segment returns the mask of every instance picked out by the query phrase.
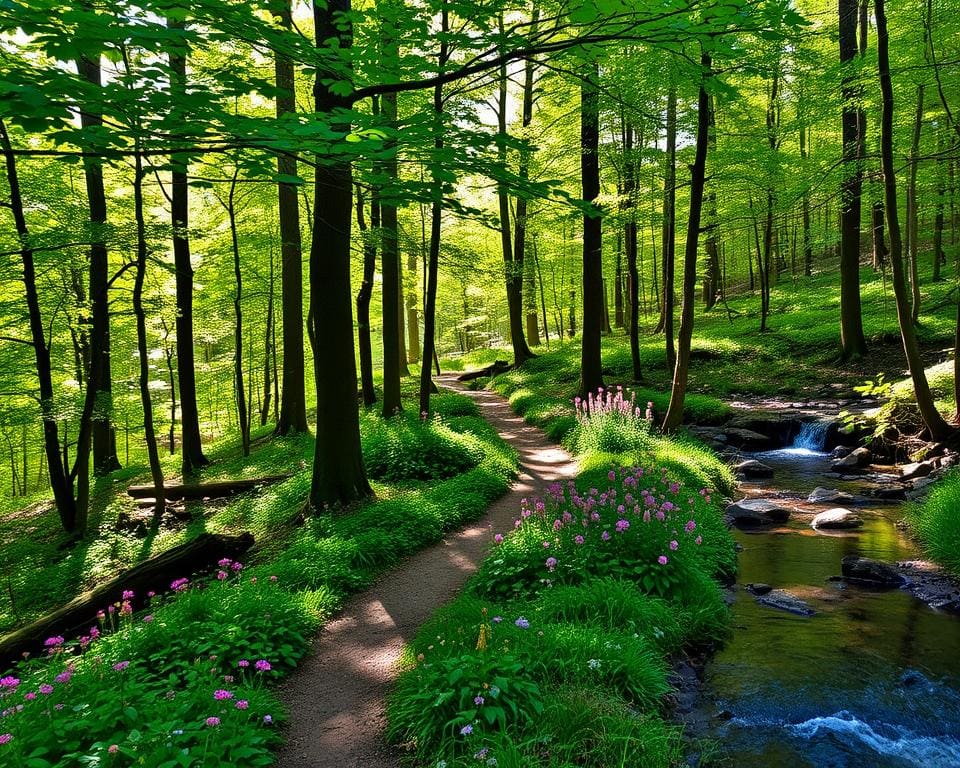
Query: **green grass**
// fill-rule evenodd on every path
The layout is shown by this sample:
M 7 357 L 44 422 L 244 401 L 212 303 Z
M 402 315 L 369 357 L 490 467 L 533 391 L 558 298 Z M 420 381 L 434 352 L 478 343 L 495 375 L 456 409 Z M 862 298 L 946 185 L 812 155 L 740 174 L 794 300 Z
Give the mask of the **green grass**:
M 920 540 L 927 555 L 939 563 L 956 576 L 960 576 L 960 471 L 954 470 L 935 485 L 924 501 L 912 505 L 908 510 L 906 519 Z

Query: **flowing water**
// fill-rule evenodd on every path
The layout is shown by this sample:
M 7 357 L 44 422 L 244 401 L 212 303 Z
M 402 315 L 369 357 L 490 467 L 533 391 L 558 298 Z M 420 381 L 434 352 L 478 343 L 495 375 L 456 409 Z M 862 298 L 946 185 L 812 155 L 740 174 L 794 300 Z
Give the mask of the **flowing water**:
M 853 531 L 815 531 L 808 525 L 814 514 L 836 504 L 811 505 L 802 501 L 817 486 L 862 493 L 862 484 L 840 481 L 830 470 L 830 457 L 821 452 L 826 427 L 807 426 L 791 447 L 754 456 L 775 469 L 774 479 L 745 483 L 741 489 L 749 496 L 786 498 L 785 504 L 801 508 L 785 526 L 754 532 L 734 530 L 740 545 L 738 584 L 733 609 L 735 631 L 730 642 L 707 664 L 700 718 L 708 723 L 706 735 L 721 743 L 736 768 L 960 768 L 960 618 L 934 611 L 902 590 L 877 591 L 828 580 L 839 573 L 842 557 L 856 554 L 887 561 L 917 558 L 916 548 L 895 525 L 902 515 L 902 506 L 871 500 L 853 507 L 864 517 L 864 527 Z M 763 582 L 805 599 L 817 613 L 808 619 L 757 604 L 744 585 Z

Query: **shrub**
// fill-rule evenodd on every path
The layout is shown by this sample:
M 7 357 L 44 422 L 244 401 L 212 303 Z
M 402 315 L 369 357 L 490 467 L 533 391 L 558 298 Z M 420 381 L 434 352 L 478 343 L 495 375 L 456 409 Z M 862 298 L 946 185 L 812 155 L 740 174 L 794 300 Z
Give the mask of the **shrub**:
M 913 505 L 907 510 L 907 520 L 920 539 L 924 549 L 930 557 L 940 563 L 956 575 L 960 575 L 960 471 L 954 470 L 937 483 L 924 501 Z
M 612 575 L 634 579 L 645 592 L 665 597 L 672 595 L 698 561 L 697 551 L 702 543 L 698 518 L 711 513 L 709 489 L 690 491 L 668 477 L 665 470 L 623 468 L 607 472 L 608 486 L 602 493 L 596 486 L 581 493 L 572 483 L 565 488 L 557 483 L 550 486 L 546 499 L 524 500 L 514 531 L 507 535 L 497 534 L 497 548 L 482 564 L 472 584 L 478 595 L 493 597 L 509 597 L 533 594 L 547 586 L 579 583 L 590 577 Z
M 651 442 L 649 421 L 645 417 L 645 413 L 635 402 L 635 394 L 625 397 L 623 388 L 618 386 L 615 390 L 599 389 L 595 396 L 592 392 L 584 401 L 579 397 L 575 398 L 577 425 L 568 437 L 568 442 L 575 454 L 581 454 L 593 451 L 612 453 L 636 452 L 646 449 Z
M 370 477 L 391 481 L 443 479 L 463 473 L 478 464 L 484 454 L 479 441 L 471 435 L 454 432 L 439 416 L 422 422 L 412 415 L 401 414 L 385 420 L 368 413 L 363 420 L 363 452 L 365 464 Z

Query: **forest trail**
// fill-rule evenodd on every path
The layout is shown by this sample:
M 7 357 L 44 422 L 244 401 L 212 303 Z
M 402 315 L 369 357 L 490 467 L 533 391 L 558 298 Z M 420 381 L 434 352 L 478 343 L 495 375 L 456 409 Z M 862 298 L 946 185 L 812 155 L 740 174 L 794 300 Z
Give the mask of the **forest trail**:
M 373 586 L 349 600 L 340 616 L 326 624 L 314 640 L 311 653 L 279 689 L 290 716 L 278 762 L 279 768 L 393 768 L 398 765 L 397 754 L 384 743 L 385 701 L 397 672 L 397 664 L 404 646 L 437 608 L 453 597 L 476 568 L 491 543 L 494 532 L 510 530 L 523 497 L 541 493 L 549 482 L 576 477 L 576 461 L 563 449 L 551 442 L 539 428 L 525 424 L 504 399 L 489 391 L 467 391 L 452 377 L 440 377 L 438 383 L 474 397 L 483 415 L 520 454 L 520 473 L 509 492 L 491 505 L 481 519 L 457 531 L 451 532 L 440 542 L 406 559 L 400 566 L 384 574 Z

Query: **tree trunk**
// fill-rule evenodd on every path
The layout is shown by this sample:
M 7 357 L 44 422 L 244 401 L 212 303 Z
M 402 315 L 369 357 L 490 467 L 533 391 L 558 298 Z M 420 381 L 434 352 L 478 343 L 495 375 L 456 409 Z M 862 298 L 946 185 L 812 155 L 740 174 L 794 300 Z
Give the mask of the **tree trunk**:
M 419 330 L 418 298 L 416 289 L 417 263 L 416 255 L 412 250 L 407 256 L 407 268 L 409 287 L 406 292 L 406 308 L 408 339 L 406 359 L 408 363 L 418 363 L 421 356 Z
M 281 245 L 281 301 L 283 361 L 280 411 L 276 431 L 278 435 L 308 431 L 306 411 L 303 304 L 303 260 L 297 185 L 281 182 L 278 186 L 278 204 Z M 293 59 L 278 52 L 275 62 L 275 78 L 278 91 L 276 99 L 277 118 L 296 113 L 295 72 Z M 278 173 L 286 177 L 296 177 L 298 173 L 296 157 L 281 152 L 277 159 Z M 280 17 L 281 25 L 288 30 L 292 29 L 291 0 L 278 0 L 278 5 L 274 13 Z
M 164 481 L 153 417 L 153 406 L 149 383 L 150 375 L 149 352 L 146 327 L 146 315 L 143 303 L 143 288 L 146 274 L 147 254 L 146 225 L 144 215 L 143 180 L 145 175 L 139 137 L 135 149 L 134 206 L 136 226 L 136 268 L 133 292 L 133 309 L 135 317 L 139 374 L 138 381 L 144 419 L 144 438 L 147 448 L 151 477 L 153 484 L 154 507 L 152 525 L 154 529 L 158 528 L 165 510 Z
M 515 250 L 512 240 L 509 192 L 505 183 L 501 181 L 498 185 L 499 223 L 508 309 L 510 337 L 513 350 L 514 365 L 519 365 L 533 356 L 529 348 L 524 334 L 522 297 L 523 279 L 523 252 Z M 508 78 L 506 61 L 500 67 L 498 81 L 498 96 L 497 107 L 498 127 L 497 142 L 499 163 L 505 171 L 507 164 L 507 92 Z M 522 241 L 525 236 L 525 222 L 520 222 L 518 209 L 518 233 Z M 505 33 L 502 13 L 499 19 L 501 34 Z M 526 86 L 524 92 L 524 113 L 527 108 Z M 532 111 L 532 92 L 529 105 Z
M 248 456 L 250 452 L 250 425 L 248 416 L 243 367 L 243 318 L 242 309 L 243 285 L 235 202 L 239 167 L 234 172 L 226 207 L 230 227 L 235 285 L 234 306 L 235 323 L 234 328 L 234 378 L 239 428 L 243 455 Z
M 638 235 L 636 206 L 637 166 L 634 156 L 634 131 L 632 123 L 625 119 L 624 128 L 624 194 L 629 211 L 624 227 L 624 248 L 627 266 L 629 319 L 628 330 L 630 343 L 633 381 L 638 382 L 643 380 L 639 341 L 640 283 L 638 265 Z
M 400 346 L 403 331 L 401 299 L 397 208 L 393 203 L 381 200 L 382 234 L 381 245 L 382 306 L 383 392 L 382 413 L 387 419 L 402 410 L 400 385 L 402 356 Z M 388 142 L 387 157 L 381 165 L 388 184 L 397 182 L 398 174 L 398 165 L 395 142 Z M 387 125 L 395 129 L 397 118 L 397 94 L 385 94 L 382 99 L 382 112 Z M 395 47 L 391 41 L 384 41 L 385 58 L 391 58 Z
M 602 235 L 602 219 L 599 211 L 587 211 L 583 217 L 583 325 L 581 359 L 581 375 L 578 390 L 581 398 L 595 392 L 603 385 L 601 339 L 603 324 Z M 580 86 L 581 102 L 580 108 L 581 128 L 581 180 L 583 201 L 592 205 L 600 193 L 599 140 L 599 65 L 594 61 L 585 64 L 589 69 Z
M 875 12 L 878 36 L 878 68 L 882 97 L 881 146 L 881 160 L 884 179 L 885 205 L 890 245 L 890 258 L 898 321 L 906 359 L 909 366 L 917 403 L 924 423 L 932 439 L 939 441 L 946 439 L 953 431 L 936 408 L 927 380 L 912 321 L 902 258 L 902 247 L 897 202 L 897 191 L 893 151 L 893 89 L 890 74 L 887 23 L 885 11 L 885 0 L 875 0 Z
M 309 261 L 310 304 L 309 325 L 317 399 L 317 430 L 309 504 L 314 513 L 353 502 L 371 495 L 361 451 L 350 281 L 352 198 L 352 164 L 342 156 L 331 162 L 319 162 L 315 169 L 313 230 Z M 314 4 L 315 39 L 318 52 L 327 49 L 329 40 L 337 40 L 341 49 L 348 48 L 352 41 L 352 28 L 348 21 L 351 8 L 351 0 L 330 0 Z M 317 113 L 326 114 L 350 107 L 349 100 L 331 90 L 332 84 L 341 80 L 343 73 L 332 74 L 322 66 L 317 69 L 314 91 Z M 345 137 L 350 131 L 350 122 L 335 122 L 329 129 Z
M 273 330 L 274 322 L 274 300 L 275 284 L 274 255 L 271 247 L 269 269 L 267 314 L 265 323 L 263 381 L 263 399 L 260 410 L 260 427 L 265 426 L 269 418 L 272 396 L 272 379 L 271 355 L 275 361 L 275 348 L 273 344 L 274 334 Z
M 696 266 L 701 215 L 705 181 L 705 170 L 710 130 L 710 105 L 705 81 L 710 75 L 711 59 L 709 54 L 705 53 L 701 57 L 701 79 L 698 98 L 698 113 L 695 158 L 691 170 L 690 208 L 687 227 L 684 260 L 683 294 L 678 342 L 677 362 L 674 371 L 670 402 L 663 424 L 663 432 L 672 432 L 681 426 L 688 378 L 696 296 Z
M 844 174 L 841 184 L 840 305 L 840 327 L 842 358 L 846 360 L 863 357 L 868 351 L 863 331 L 859 274 L 863 139 L 864 113 L 857 105 L 858 91 L 851 76 L 845 76 L 842 81 L 843 108 L 841 117 Z M 848 66 L 858 54 L 857 34 L 859 15 L 858 0 L 839 0 L 839 45 L 841 66 Z
M 938 282 L 942 279 L 941 272 L 942 265 L 946 263 L 946 256 L 943 250 L 943 237 L 945 218 L 945 207 L 944 203 L 946 192 L 945 186 L 943 133 L 938 133 L 938 155 L 936 165 L 937 193 L 935 212 L 933 246 L 933 271 L 932 278 L 933 282 Z
M 89 387 L 93 388 L 96 405 L 92 425 L 93 463 L 95 475 L 105 475 L 121 467 L 116 454 L 116 436 L 112 421 L 112 382 L 110 354 L 109 291 L 109 268 L 108 251 L 103 230 L 107 221 L 107 213 L 102 162 L 94 157 L 84 159 L 84 170 L 91 228 L 89 283 L 90 316 L 89 339 Z M 78 74 L 98 89 L 102 86 L 100 54 L 98 50 L 77 59 Z M 83 110 L 80 114 L 81 126 L 85 129 L 96 129 L 103 125 L 102 114 L 95 108 L 91 111 Z
M 924 86 L 921 82 L 917 87 L 917 102 L 909 161 L 909 183 L 907 193 L 907 242 L 912 306 L 911 315 L 913 323 L 918 323 L 921 301 L 919 274 L 919 207 L 917 197 L 917 174 L 919 162 L 919 147 L 923 118 Z
M 676 174 L 677 94 L 676 86 L 671 82 L 667 102 L 666 125 L 666 165 L 664 182 L 662 240 L 662 293 L 661 316 L 658 328 L 665 333 L 665 347 L 667 368 L 671 369 L 675 366 L 676 356 L 674 336 L 674 306 L 675 302 L 674 287 L 675 280 Z
M 716 186 L 712 184 L 708 193 L 707 234 L 705 246 L 707 257 L 707 271 L 704 281 L 704 299 L 705 309 L 709 311 L 716 305 L 719 291 L 721 286 L 721 275 L 719 251 L 719 225 L 717 207 Z M 708 107 L 708 152 L 715 151 L 716 147 L 716 129 L 713 100 L 708 96 L 710 100 Z
M 4 122 L 0 119 L 0 144 L 4 153 L 10 198 L 9 207 L 13 215 L 16 232 L 21 244 L 22 277 L 25 290 L 31 338 L 31 345 L 34 351 L 40 395 L 40 405 L 43 424 L 44 448 L 50 483 L 61 524 L 66 531 L 82 533 L 87 511 L 79 509 L 73 494 L 73 484 L 60 451 L 60 437 L 53 399 L 54 395 L 50 350 L 47 345 L 45 328 L 40 308 L 33 249 L 29 244 L 29 236 L 14 154 Z
M 171 211 L 172 217 L 176 304 L 177 308 L 176 333 L 178 372 L 181 406 L 181 454 L 183 475 L 190 475 L 209 463 L 202 449 L 196 388 L 193 315 L 194 273 L 191 261 L 189 237 L 189 195 L 187 163 L 178 155 L 172 155 Z M 171 101 L 173 110 L 179 110 L 179 102 L 186 94 L 186 55 L 176 50 L 171 50 L 169 56 L 171 75 Z M 184 29 L 184 21 L 170 19 L 167 25 L 172 29 Z
M 429 361 L 434 357 L 436 349 L 435 331 L 436 304 L 441 236 L 443 196 L 443 182 L 439 158 L 444 145 L 444 104 L 442 83 L 437 83 L 434 88 L 433 96 L 434 124 L 434 147 L 437 153 L 431 168 L 431 187 L 433 198 L 431 208 L 431 220 L 428 259 L 426 274 L 427 287 L 424 299 L 424 333 L 422 353 L 423 361 Z M 421 364 L 419 395 L 419 411 L 421 419 L 427 418 L 430 412 L 430 397 L 433 385 L 430 364 Z M 441 74 L 447 65 L 449 54 L 447 35 L 449 28 L 448 0 L 440 0 L 441 35 L 437 69 Z M 469 329 L 464 326 L 465 346 L 469 349 Z M 466 317 L 467 303 L 466 285 L 463 284 L 463 297 Z
M 373 378 L 372 345 L 370 329 L 370 304 L 374 283 L 377 250 L 376 241 L 380 228 L 380 212 L 378 196 L 375 189 L 371 196 L 370 213 L 372 233 L 368 231 L 364 215 L 364 198 L 358 185 L 356 197 L 356 214 L 358 226 L 363 240 L 363 277 L 356 299 L 358 331 L 358 354 L 360 365 L 361 392 L 364 405 L 370 406 L 376 403 L 376 397 Z M 378 112 L 375 99 L 374 115 Z

